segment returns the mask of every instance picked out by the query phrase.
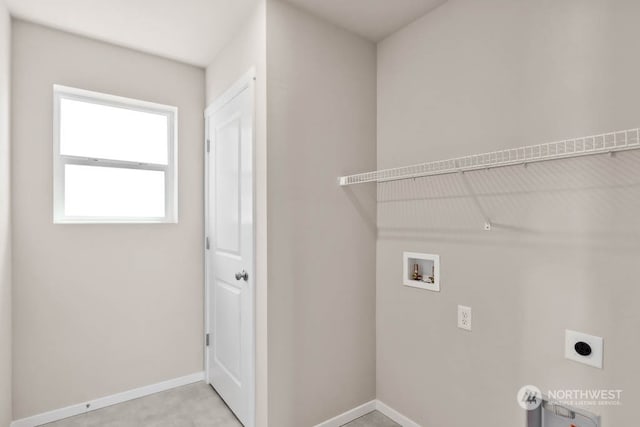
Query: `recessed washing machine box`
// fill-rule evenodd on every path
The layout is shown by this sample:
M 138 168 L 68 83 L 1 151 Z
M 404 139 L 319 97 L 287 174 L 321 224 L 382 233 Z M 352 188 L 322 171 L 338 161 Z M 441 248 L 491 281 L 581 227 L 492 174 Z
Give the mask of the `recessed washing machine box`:
M 403 284 L 407 286 L 434 291 L 438 292 L 440 289 L 440 269 L 439 256 L 434 254 L 419 253 L 411 252 L 403 252 Z

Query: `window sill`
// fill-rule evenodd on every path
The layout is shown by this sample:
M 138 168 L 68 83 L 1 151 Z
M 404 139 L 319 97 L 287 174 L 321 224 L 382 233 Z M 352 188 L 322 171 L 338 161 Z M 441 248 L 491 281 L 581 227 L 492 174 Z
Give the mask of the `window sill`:
M 168 219 L 170 220 L 164 219 L 53 219 L 53 225 L 81 225 L 85 224 L 90 225 L 109 224 L 114 225 L 119 224 L 123 225 L 156 224 L 178 224 L 178 220 Z

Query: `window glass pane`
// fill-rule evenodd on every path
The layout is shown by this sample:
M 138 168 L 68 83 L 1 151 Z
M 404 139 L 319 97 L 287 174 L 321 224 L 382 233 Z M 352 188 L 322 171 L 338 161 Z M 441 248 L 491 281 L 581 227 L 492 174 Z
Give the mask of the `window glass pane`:
M 158 171 L 105 167 L 101 167 L 67 164 L 65 168 L 65 215 L 76 217 L 92 216 L 101 217 L 163 217 L 165 213 L 165 177 L 163 171 Z
M 75 100 L 63 98 L 60 101 L 60 146 L 61 154 L 84 157 L 131 161 L 145 163 L 168 164 L 168 116 L 162 114 L 145 112 Z

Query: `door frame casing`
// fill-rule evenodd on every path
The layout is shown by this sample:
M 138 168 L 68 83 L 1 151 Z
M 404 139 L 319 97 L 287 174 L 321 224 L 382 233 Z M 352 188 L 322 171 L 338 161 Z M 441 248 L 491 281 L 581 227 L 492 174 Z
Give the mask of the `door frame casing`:
M 204 112 L 205 128 L 204 151 L 204 232 L 203 243 L 204 265 L 204 334 L 203 338 L 205 373 L 205 382 L 210 385 L 210 368 L 209 363 L 211 346 L 206 343 L 207 335 L 211 334 L 210 325 L 211 315 L 210 298 L 211 294 L 209 279 L 211 271 L 209 252 L 207 248 L 207 239 L 209 239 L 209 247 L 212 248 L 211 239 L 212 224 L 210 224 L 209 190 L 211 153 L 213 152 L 212 144 L 208 142 L 210 138 L 210 117 L 245 90 L 249 91 L 252 121 L 251 143 L 252 183 L 252 259 L 249 271 L 253 273 L 253 288 L 251 306 L 252 319 L 249 326 L 250 332 L 250 354 L 251 360 L 249 378 L 250 401 L 249 406 L 250 410 L 248 424 L 244 427 L 254 427 L 256 415 L 256 291 L 258 284 L 256 269 L 256 189 L 255 170 L 256 160 L 255 156 L 256 130 L 256 111 L 255 86 L 256 72 L 255 68 L 251 68 L 206 108 Z M 211 152 L 206 151 L 209 144 Z

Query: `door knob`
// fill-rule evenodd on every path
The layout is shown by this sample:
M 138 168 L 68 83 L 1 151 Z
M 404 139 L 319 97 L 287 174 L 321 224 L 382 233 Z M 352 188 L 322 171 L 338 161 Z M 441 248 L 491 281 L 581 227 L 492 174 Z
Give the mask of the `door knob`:
M 235 274 L 235 276 L 236 280 L 240 280 L 243 279 L 244 281 L 248 281 L 248 273 L 244 270 L 241 272 L 239 272 Z

